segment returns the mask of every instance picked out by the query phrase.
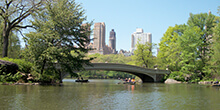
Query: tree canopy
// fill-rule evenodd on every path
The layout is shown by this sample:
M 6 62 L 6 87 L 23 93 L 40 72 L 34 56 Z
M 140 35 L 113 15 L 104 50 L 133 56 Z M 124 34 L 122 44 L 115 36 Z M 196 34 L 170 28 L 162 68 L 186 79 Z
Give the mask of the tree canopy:
M 31 32 L 27 34 L 25 40 L 27 41 L 28 45 L 25 51 L 25 55 L 28 60 L 34 63 L 36 67 L 35 70 L 42 75 L 46 77 L 48 74 L 54 77 L 51 79 L 57 79 L 61 78 L 61 72 L 68 72 L 72 75 L 76 75 L 73 70 L 81 70 L 84 64 L 89 64 L 89 61 L 93 58 L 85 59 L 85 55 L 88 51 L 83 44 L 89 40 L 87 37 L 88 33 L 91 33 L 86 28 L 81 26 L 86 19 L 84 15 L 84 11 L 81 6 L 73 1 L 63 0 L 53 0 L 53 2 L 45 2 L 45 9 L 39 12 L 34 15 L 32 23 L 37 32 Z M 57 69 L 54 64 L 58 64 L 62 69 Z M 89 22 L 86 24 L 91 25 Z M 75 53 L 73 54 L 70 53 Z
M 134 60 L 136 65 L 139 66 L 147 68 L 153 68 L 154 64 L 155 64 L 154 61 L 155 63 L 154 59 L 152 49 L 154 46 L 153 44 L 147 42 L 144 44 L 140 44 L 139 41 L 136 45 L 136 49 L 137 48 L 134 52 L 133 60 Z
M 173 77 L 178 79 L 180 77 L 185 77 L 185 79 L 191 79 L 191 81 L 197 81 L 207 77 L 210 78 L 210 62 L 213 54 L 213 50 L 212 46 L 215 41 L 213 39 L 214 32 L 215 28 L 219 21 L 218 17 L 211 14 L 211 13 L 206 14 L 208 13 L 193 14 L 191 13 L 189 18 L 187 24 L 180 25 L 176 25 L 173 27 L 169 27 L 159 43 L 160 49 L 160 51 L 158 55 L 158 58 L 161 62 L 160 66 L 165 67 L 165 64 L 169 64 L 169 69 L 176 75 L 170 75 Z

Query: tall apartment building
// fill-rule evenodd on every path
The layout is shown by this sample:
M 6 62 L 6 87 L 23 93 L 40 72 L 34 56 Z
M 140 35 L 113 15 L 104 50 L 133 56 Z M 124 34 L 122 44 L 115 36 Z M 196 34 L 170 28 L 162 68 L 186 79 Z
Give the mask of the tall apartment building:
M 131 37 L 131 49 L 130 50 L 132 54 L 136 48 L 136 44 L 139 42 L 141 44 L 145 44 L 147 42 L 152 43 L 152 34 L 150 33 L 144 33 L 144 32 L 142 28 L 138 28 L 137 27 L 136 32 L 133 33 Z
M 109 41 L 109 46 L 112 50 L 112 53 L 115 54 L 116 52 L 116 32 L 115 34 L 114 30 L 113 28 L 110 32 Z
M 98 22 L 100 23 L 96 23 L 94 24 L 93 35 L 94 36 L 93 43 L 90 43 L 88 47 L 91 48 L 92 48 L 94 49 L 90 51 L 87 53 L 92 54 L 97 53 L 105 55 L 106 54 L 115 54 L 117 53 L 116 48 L 116 35 L 113 28 L 112 31 L 110 31 L 109 45 L 111 46 L 106 45 L 105 40 L 105 23 L 103 22 Z
M 94 39 L 93 48 L 95 48 L 95 50 L 102 51 L 103 51 L 103 50 L 105 46 L 105 23 L 103 22 L 98 22 L 100 23 L 95 23 L 94 26 L 94 32 L 93 30 L 94 35 Z

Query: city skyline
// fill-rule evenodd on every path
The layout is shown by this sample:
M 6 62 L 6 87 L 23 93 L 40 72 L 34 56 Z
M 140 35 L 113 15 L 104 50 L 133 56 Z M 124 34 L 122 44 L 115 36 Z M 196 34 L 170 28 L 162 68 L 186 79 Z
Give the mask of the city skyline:
M 131 34 L 138 28 L 142 28 L 146 32 L 152 33 L 152 43 L 158 44 L 169 26 L 175 26 L 175 24 L 186 24 L 190 13 L 196 14 L 203 13 L 208 13 L 209 9 L 214 15 L 220 16 L 217 12 L 218 6 L 220 6 L 220 1 L 218 0 L 206 1 L 208 0 L 192 0 L 194 1 L 188 0 L 181 1 L 171 0 L 167 1 L 157 0 L 153 1 L 149 0 L 138 0 L 134 1 L 116 0 L 107 1 L 97 0 L 90 1 L 88 0 L 75 0 L 76 2 L 81 4 L 81 5 L 85 11 L 85 15 L 87 16 L 87 21 L 100 22 L 105 22 L 106 26 L 106 32 L 111 31 L 113 28 L 117 34 L 116 50 L 123 49 L 129 51 L 131 47 Z M 105 41 L 108 45 L 108 34 L 106 33 L 106 38 Z
M 97 53 L 105 55 L 106 54 L 115 54 L 117 53 L 116 48 L 116 34 L 113 28 L 110 32 L 109 39 L 109 45 L 106 45 L 106 40 L 105 42 L 106 36 L 106 30 L 105 28 L 106 26 L 104 22 L 98 22 L 94 24 L 93 33 L 93 37 L 90 36 L 90 39 L 93 39 L 93 43 L 92 41 L 88 46 L 88 47 L 94 49 L 88 52 L 89 54 L 93 54 Z

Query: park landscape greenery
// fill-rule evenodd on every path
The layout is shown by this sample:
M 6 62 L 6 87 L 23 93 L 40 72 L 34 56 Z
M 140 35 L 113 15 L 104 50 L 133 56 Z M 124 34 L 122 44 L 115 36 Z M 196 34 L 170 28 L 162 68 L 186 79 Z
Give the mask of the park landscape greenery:
M 218 32 L 219 17 L 214 15 L 210 13 L 190 14 L 187 24 L 177 25 L 173 27 L 169 27 L 162 38 L 159 44 L 160 48 L 160 52 L 159 52 L 157 57 L 159 61 L 158 65 L 164 68 L 166 63 L 169 67 L 170 71 L 173 71 L 169 77 L 182 81 L 188 81 L 197 82 L 201 80 L 207 80 L 218 79 L 219 73 L 217 72 L 218 68 L 218 64 L 214 62 L 220 60 L 215 58 L 220 48 L 215 46 L 219 43 L 217 31 Z
M 32 3 L 28 0 L 21 1 L 19 0 L 1 0 L 0 23 L 1 30 L 0 33 L 0 49 L 2 52 L 2 56 L 1 60 L 9 61 L 17 64 L 19 68 L 17 74 L 7 73 L 1 70 L 0 73 L 0 82 L 16 82 L 21 80 L 22 76 L 21 74 L 31 74 L 33 78 L 31 81 L 44 83 L 61 82 L 61 72 L 64 71 L 69 72 L 71 76 L 76 76 L 81 75 L 88 78 L 119 78 L 136 77 L 126 73 L 110 71 L 85 71 L 75 74 L 73 70 L 83 70 L 83 65 L 91 62 L 102 63 L 106 62 L 111 63 L 120 63 L 140 66 L 146 68 L 154 68 L 155 66 L 159 69 L 164 69 L 169 68 L 171 73 L 164 78 L 171 78 L 185 82 L 198 82 L 202 80 L 220 80 L 220 24 L 220 18 L 210 13 L 191 14 L 186 24 L 177 24 L 172 27 L 170 26 L 164 34 L 159 45 L 159 51 L 157 55 L 152 51 L 158 45 L 149 43 L 143 44 L 138 43 L 136 46 L 138 48 L 134 51 L 134 55 L 127 57 L 122 54 L 118 54 L 102 55 L 98 54 L 88 55 L 87 54 L 90 49 L 85 48 L 85 43 L 91 40 L 86 37 L 92 32 L 87 30 L 92 24 L 92 22 L 87 22 L 86 19 L 85 13 L 81 5 L 69 0 L 37 0 Z M 17 37 L 21 34 L 26 44 L 25 48 L 21 48 L 19 37 Z M 22 29 L 31 28 L 31 30 L 27 33 L 22 33 Z M 88 23 L 87 27 L 81 27 L 82 23 Z M 59 68 L 55 68 L 56 64 L 59 64 Z

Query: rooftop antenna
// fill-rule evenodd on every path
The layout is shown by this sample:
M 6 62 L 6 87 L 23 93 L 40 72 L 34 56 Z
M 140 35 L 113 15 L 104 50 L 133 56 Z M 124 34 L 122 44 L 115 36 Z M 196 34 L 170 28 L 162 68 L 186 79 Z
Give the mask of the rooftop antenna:
M 211 12 L 210 9 L 208 13 L 210 16 Z

